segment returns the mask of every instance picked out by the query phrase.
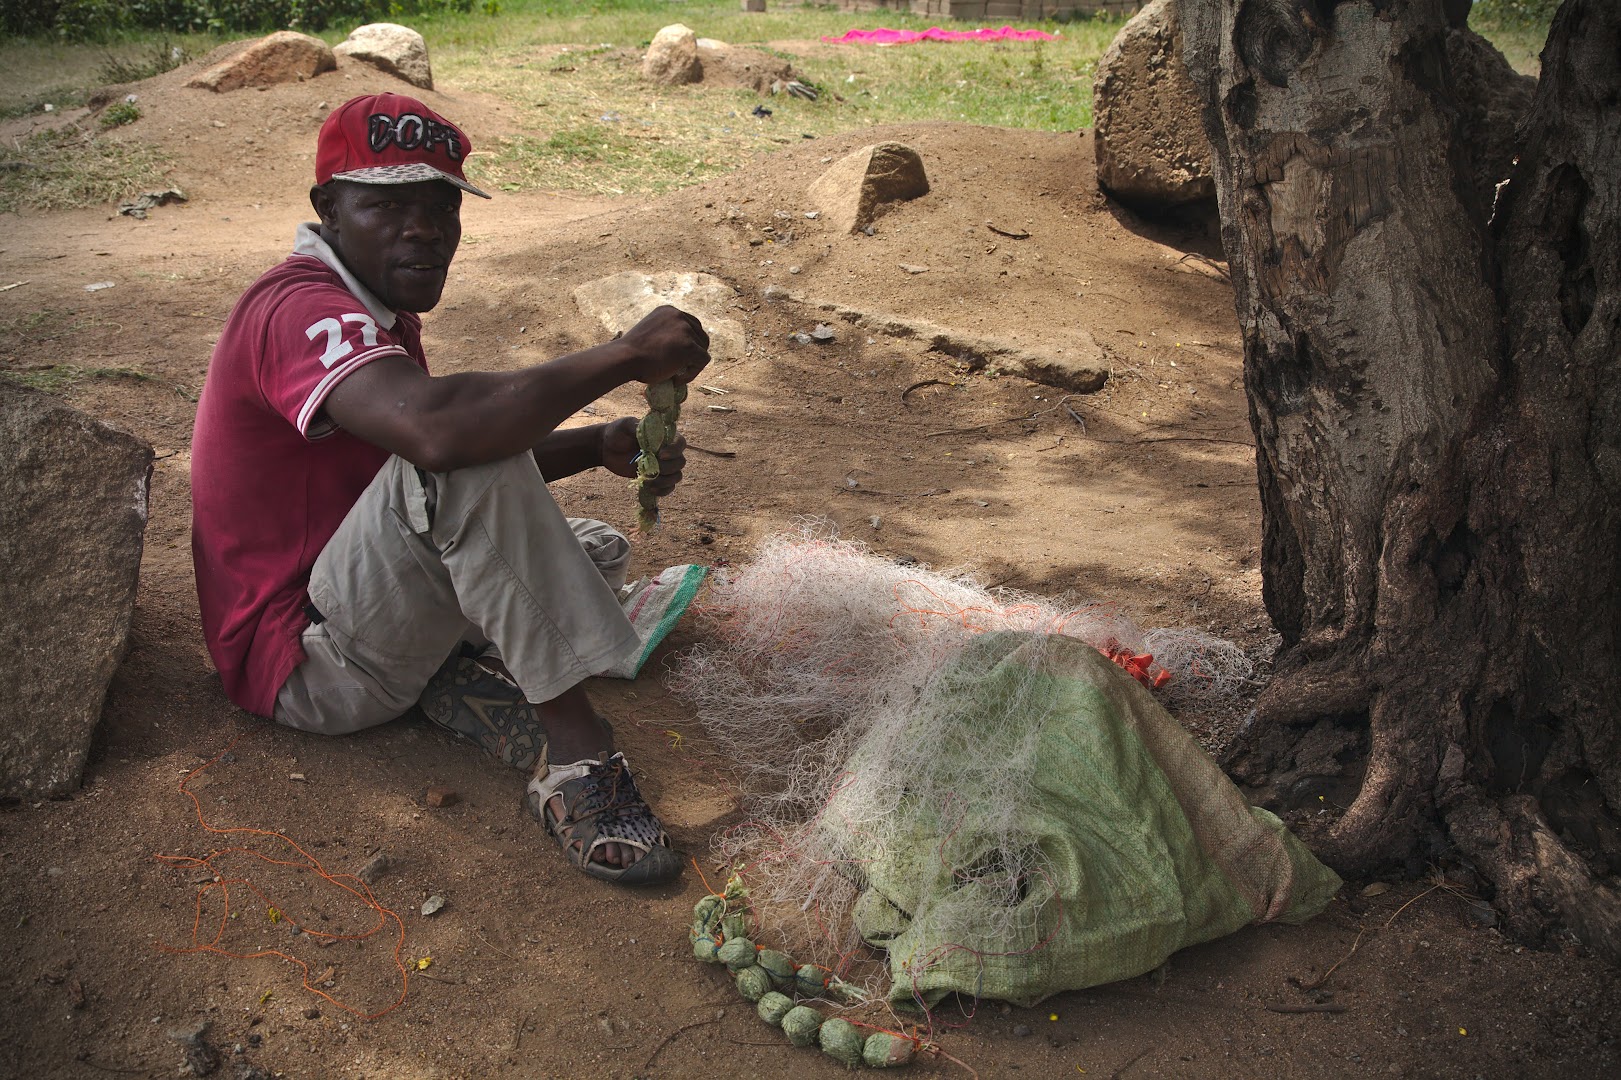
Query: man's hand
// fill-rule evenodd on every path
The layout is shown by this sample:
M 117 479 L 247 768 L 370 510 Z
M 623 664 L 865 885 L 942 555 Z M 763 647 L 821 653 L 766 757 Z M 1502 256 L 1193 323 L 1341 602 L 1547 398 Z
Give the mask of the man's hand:
M 602 465 L 613 473 L 628 478 L 636 478 L 637 472 L 634 461 L 640 451 L 636 433 L 638 422 L 636 418 L 626 417 L 603 425 L 601 430 Z M 684 450 L 687 441 L 678 433 L 674 440 L 659 451 L 660 473 L 649 485 L 659 497 L 668 495 L 681 480 L 685 461 Z
M 621 343 L 635 349 L 638 358 L 633 377 L 649 385 L 669 378 L 681 384 L 692 381 L 709 361 L 709 336 L 696 317 L 669 305 L 660 305 L 623 334 Z

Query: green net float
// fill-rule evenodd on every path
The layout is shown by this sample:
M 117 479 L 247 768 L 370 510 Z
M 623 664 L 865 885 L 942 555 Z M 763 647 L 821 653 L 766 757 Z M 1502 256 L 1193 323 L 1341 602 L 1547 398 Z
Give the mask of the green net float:
M 811 964 L 799 966 L 796 973 L 796 988 L 800 994 L 811 996 L 820 996 L 824 991 L 828 983 L 830 976 L 826 970 Z
M 735 972 L 735 978 L 738 989 L 743 998 L 751 1002 L 759 1002 L 772 988 L 772 981 L 769 974 L 755 964 Z
M 793 1000 L 780 992 L 770 991 L 761 996 L 757 1004 L 757 1013 L 764 1022 L 773 1026 L 780 1026 L 785 1015 L 794 1008 Z
M 712 936 L 705 934 L 693 936 L 693 951 L 695 958 L 702 962 L 709 963 L 714 963 L 718 961 L 718 944 Z
M 848 1067 L 853 1067 L 862 1063 L 865 1039 L 855 1025 L 843 1019 L 831 1018 L 822 1024 L 818 1033 L 819 1046 L 824 1052 Z
M 663 414 L 655 411 L 645 415 L 638 424 L 637 433 L 638 445 L 645 454 L 654 455 L 669 441 L 671 426 Z
M 721 896 L 707 895 L 699 900 L 694 908 L 694 934 L 712 933 L 724 914 L 725 902 Z
M 760 949 L 755 962 L 770 974 L 777 988 L 784 991 L 790 991 L 794 988 L 796 980 L 796 969 L 792 959 L 781 951 L 770 949 Z
M 902 1066 L 910 1063 L 914 1058 L 917 1044 L 913 1039 L 887 1032 L 875 1032 L 867 1037 L 863 1045 L 862 1059 L 867 1066 L 874 1068 L 889 1068 Z
M 647 402 L 651 409 L 662 411 L 671 409 L 678 406 L 677 389 L 673 381 L 666 380 L 648 386 L 645 393 Z
M 747 937 L 747 921 L 745 915 L 741 912 L 733 912 L 724 916 L 722 920 L 722 929 L 724 938 L 729 939 L 743 938 Z
M 796 1046 L 802 1047 L 809 1046 L 816 1042 L 819 1029 L 822 1024 L 822 1016 L 815 1009 L 802 1005 L 796 1005 L 783 1016 L 781 1025 L 790 1042 Z
M 718 948 L 717 958 L 734 972 L 755 965 L 757 950 L 751 941 L 745 937 L 733 937 L 728 939 Z

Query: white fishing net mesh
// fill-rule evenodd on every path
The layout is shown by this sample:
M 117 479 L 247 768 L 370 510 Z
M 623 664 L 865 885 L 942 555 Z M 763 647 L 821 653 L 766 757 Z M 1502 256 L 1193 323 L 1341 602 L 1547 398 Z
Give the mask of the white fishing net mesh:
M 836 535 L 825 522 L 767 539 L 752 563 L 716 573 L 699 612 L 706 641 L 679 661 L 672 689 L 694 701 L 700 721 L 718 749 L 741 769 L 748 822 L 719 838 L 720 855 L 741 870 L 757 912 L 800 961 L 819 963 L 876 991 L 887 972 L 862 949 L 851 925 L 851 909 L 865 883 L 864 865 L 892 846 L 930 837 L 943 863 L 976 887 L 952 890 L 953 903 L 907 915 L 930 920 L 932 941 L 1016 940 L 1040 909 L 1023 901 L 1044 876 L 1039 855 L 1021 829 L 1041 723 L 998 688 L 998 708 L 974 709 L 975 680 L 958 668 L 942 673 L 976 635 L 996 629 L 1078 637 L 1130 669 L 1134 657 L 1144 682 L 1162 678 L 1161 699 L 1215 701 L 1236 694 L 1250 675 L 1250 661 L 1238 647 L 1198 630 L 1144 630 L 1108 603 L 1065 606 L 1030 594 L 983 587 L 969 574 L 898 564 Z M 1011 718 L 1000 731 L 963 718 L 980 716 Z

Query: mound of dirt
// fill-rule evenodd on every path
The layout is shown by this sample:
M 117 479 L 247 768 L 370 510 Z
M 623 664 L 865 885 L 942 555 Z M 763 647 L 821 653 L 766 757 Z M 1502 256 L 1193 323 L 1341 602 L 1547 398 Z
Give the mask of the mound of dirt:
M 36 1077 L 172 1074 L 197 1038 L 286 1076 L 615 1076 L 844 1075 L 831 1059 L 772 1040 L 721 974 L 692 960 L 686 936 L 714 833 L 735 821 L 737 777 L 662 683 L 658 656 L 638 680 L 591 687 L 695 871 L 669 887 L 627 893 L 573 872 L 519 806 L 523 779 L 411 720 L 327 741 L 260 723 L 226 703 L 199 636 L 189 554 L 188 450 L 195 400 L 218 329 L 242 288 L 289 249 L 294 225 L 307 217 L 316 128 L 329 110 L 356 93 L 410 91 L 467 128 L 475 145 L 524 130 L 514 107 L 452 87 L 419 92 L 369 66 L 341 61 L 337 71 L 303 83 L 220 96 L 182 87 L 197 64 L 134 87 L 145 116 L 116 134 L 164 148 L 190 201 L 135 221 L 103 210 L 21 215 L 7 223 L 0 365 L 14 374 L 66 373 L 73 402 L 154 442 L 159 454 L 130 653 L 114 682 L 83 793 L 0 812 L 0 873 L 12 949 L 0 982 L 12 1012 L 0 1074 Z M 1211 230 L 1150 228 L 1097 196 L 1088 136 L 915 123 L 800 143 L 660 200 L 590 201 L 527 192 L 467 202 L 464 240 L 443 305 L 426 319 L 427 350 L 438 372 L 530 364 L 599 340 L 602 331 L 571 299 L 577 285 L 626 269 L 704 271 L 730 283 L 748 343 L 742 358 L 709 367 L 685 410 L 689 478 L 664 504 L 664 530 L 637 542 L 634 571 L 748 559 L 760 538 L 804 516 L 823 516 L 887 556 L 975 569 L 985 582 L 1115 603 L 1144 625 L 1196 625 L 1265 653 L 1254 468 L 1231 297 Z M 1181 954 L 1161 977 L 1060 996 L 1038 1010 L 983 1010 L 971 1026 L 933 1033 L 949 1053 L 987 1075 L 1273 1076 L 1375 1072 L 1432 1076 L 1606 1074 L 1616 1067 L 1617 976 L 1579 955 L 1521 953 L 1486 925 L 1462 876 L 1359 893 L 1305 927 L 1263 927 Z M 932 191 L 880 218 L 872 235 L 834 235 L 805 199 L 809 183 L 836 157 L 879 139 L 905 142 L 924 156 Z M 1036 351 L 1091 348 L 1110 373 L 1098 394 L 1069 395 L 885 328 L 887 317 Z M 392 862 L 370 888 L 397 923 L 322 876 L 249 860 L 161 863 L 153 853 L 199 857 L 250 842 L 287 857 L 282 842 L 207 831 L 208 823 L 283 831 L 332 875 L 356 872 L 381 852 Z M 636 507 L 622 480 L 582 475 L 556 486 L 566 510 L 630 527 Z M 1220 745 L 1241 715 L 1184 716 L 1206 744 Z M 640 394 L 626 387 L 579 419 L 641 412 Z M 177 785 L 241 737 L 191 784 L 196 808 Z M 694 618 L 671 638 L 676 649 L 704 632 Z M 454 805 L 429 805 L 430 785 L 454 789 Z M 833 340 L 798 340 L 822 322 Z

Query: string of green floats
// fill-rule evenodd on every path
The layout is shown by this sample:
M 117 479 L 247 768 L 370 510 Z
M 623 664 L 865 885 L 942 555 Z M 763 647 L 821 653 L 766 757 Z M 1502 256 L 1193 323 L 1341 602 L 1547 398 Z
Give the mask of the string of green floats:
M 687 386 L 671 379 L 647 385 L 645 395 L 650 410 L 637 426 L 637 438 L 640 451 L 636 459 L 637 475 L 631 486 L 636 490 L 638 505 L 638 529 L 644 535 L 654 532 L 659 524 L 658 497 L 650 483 L 660 475 L 658 451 L 675 440 L 681 405 L 687 397 Z
M 858 1026 L 841 1018 L 824 1018 L 815 1008 L 795 1002 L 795 997 L 828 997 L 851 1004 L 866 1000 L 861 991 L 814 964 L 797 965 L 786 953 L 755 945 L 746 935 L 746 922 L 742 911 L 729 911 L 729 901 L 735 898 L 735 877 L 724 894 L 709 894 L 697 902 L 690 936 L 696 959 L 727 966 L 742 997 L 755 1004 L 759 1019 L 783 1030 L 791 1044 L 798 1047 L 819 1046 L 821 1050 L 850 1068 L 863 1064 L 875 1068 L 893 1068 L 911 1063 L 922 1041 L 893 1032 L 875 1031 L 864 1035 Z

